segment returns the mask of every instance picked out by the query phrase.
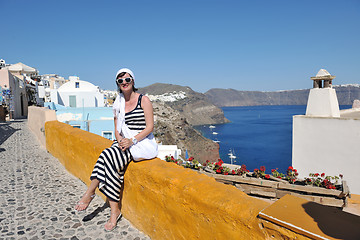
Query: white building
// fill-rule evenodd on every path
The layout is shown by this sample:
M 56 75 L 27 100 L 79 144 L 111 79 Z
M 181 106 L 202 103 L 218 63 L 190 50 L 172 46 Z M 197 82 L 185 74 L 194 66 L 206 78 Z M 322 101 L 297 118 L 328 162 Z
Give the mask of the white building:
M 310 90 L 307 106 L 306 115 L 293 116 L 293 138 L 292 161 L 293 167 L 297 169 L 300 177 L 308 177 L 310 173 L 324 173 L 329 176 L 338 176 L 342 174 L 347 182 L 351 193 L 360 194 L 360 176 L 359 172 L 360 166 L 360 108 L 353 108 L 340 111 L 335 90 L 332 87 L 332 80 L 336 77 L 330 75 L 327 71 L 322 69 L 319 72 L 316 77 L 311 78 L 314 82 L 314 88 Z M 321 82 L 324 81 L 324 86 Z
M 44 74 L 40 76 L 42 84 L 39 84 L 39 98 L 43 98 L 44 100 L 44 102 L 50 102 L 51 100 L 50 93 L 52 88 L 53 89 L 57 89 L 68 81 L 63 77 L 56 74 Z
M 165 145 L 159 144 L 158 147 L 158 153 L 157 157 L 163 160 L 165 160 L 165 157 L 168 156 L 172 156 L 176 159 L 180 158 L 181 153 L 181 149 L 179 149 L 178 150 L 177 145 Z
M 7 66 L 6 67 L 9 71 L 10 72 L 14 75 L 20 78 L 24 75 L 31 77 L 32 76 L 37 76 L 39 72 L 38 71 L 37 69 L 31 67 L 24 64 L 20 62 L 18 63 Z
M 101 93 L 98 87 L 89 82 L 85 81 L 79 80 L 79 78 L 74 76 L 70 76 L 69 81 L 57 89 L 51 89 L 51 102 L 62 105 L 68 107 L 104 107 L 104 94 Z
M 43 74 L 42 76 L 41 74 L 41 79 L 44 83 L 45 88 L 53 89 L 57 89 L 68 81 L 63 77 L 56 74 Z

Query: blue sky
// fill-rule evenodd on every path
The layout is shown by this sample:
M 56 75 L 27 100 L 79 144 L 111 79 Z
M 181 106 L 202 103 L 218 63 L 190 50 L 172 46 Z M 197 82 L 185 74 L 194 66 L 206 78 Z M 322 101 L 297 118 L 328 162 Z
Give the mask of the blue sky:
M 55 73 L 67 78 L 73 75 L 106 89 L 115 89 L 114 76 L 119 67 L 128 67 L 134 71 L 137 87 L 143 87 L 158 82 L 189 86 L 196 91 L 205 92 L 212 88 L 231 88 L 239 90 L 254 90 L 267 91 L 312 88 L 310 77 L 315 75 L 320 68 L 324 68 L 337 77 L 333 84 L 360 83 L 360 1 L 287 0 L 239 1 L 221 0 L 163 1 L 151 0 L 115 1 L 77 1 L 73 0 L 51 1 L 0 0 L 0 15 L 2 20 L 0 42 L 0 57 L 8 63 L 22 62 L 39 70 L 40 74 Z

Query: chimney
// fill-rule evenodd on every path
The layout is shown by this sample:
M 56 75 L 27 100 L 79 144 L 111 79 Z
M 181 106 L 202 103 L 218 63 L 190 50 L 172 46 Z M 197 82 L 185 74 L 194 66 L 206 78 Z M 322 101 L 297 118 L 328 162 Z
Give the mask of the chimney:
M 329 117 L 340 117 L 340 111 L 335 89 L 332 88 L 332 81 L 336 77 L 332 75 L 325 69 L 320 69 L 316 76 L 311 78 L 313 81 L 313 87 L 310 91 L 308 99 L 306 112 L 306 116 Z

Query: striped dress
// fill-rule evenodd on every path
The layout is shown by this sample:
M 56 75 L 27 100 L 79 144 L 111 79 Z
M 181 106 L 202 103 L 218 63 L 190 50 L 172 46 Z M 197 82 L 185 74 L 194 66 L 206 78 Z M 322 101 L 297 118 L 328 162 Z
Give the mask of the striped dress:
M 98 179 L 100 183 L 99 186 L 99 190 L 108 198 L 113 201 L 120 202 L 120 196 L 121 188 L 123 184 L 125 171 L 127 166 L 133 159 L 133 158 L 129 150 L 121 151 L 116 140 L 115 140 L 111 147 L 104 150 L 100 155 L 96 163 L 93 171 L 90 178 L 91 180 Z M 131 111 L 125 114 L 125 123 L 129 129 L 141 131 L 145 129 L 146 125 L 144 112 L 141 107 L 141 103 L 142 95 L 140 95 L 136 107 Z

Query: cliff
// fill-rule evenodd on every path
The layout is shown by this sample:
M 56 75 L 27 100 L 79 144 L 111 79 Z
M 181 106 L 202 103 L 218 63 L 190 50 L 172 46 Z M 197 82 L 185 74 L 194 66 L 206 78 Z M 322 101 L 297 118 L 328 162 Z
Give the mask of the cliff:
M 173 109 L 181 113 L 183 117 L 185 117 L 188 123 L 192 125 L 215 124 L 227 123 L 229 120 L 225 118 L 222 110 L 218 107 L 211 103 L 208 99 L 204 94 L 193 91 L 190 87 L 186 87 L 177 85 L 156 83 L 144 88 L 139 89 L 139 93 L 147 94 L 152 101 L 153 102 L 157 101 L 164 102 Z
M 253 91 L 242 91 L 231 89 L 211 89 L 205 93 L 208 98 L 210 102 L 219 107 L 232 106 L 245 106 L 268 105 L 306 105 L 309 93 L 309 89 L 299 90 L 289 90 L 269 92 Z M 360 85 L 356 84 L 349 84 L 347 85 L 340 85 L 334 86 L 337 94 L 338 100 L 340 105 L 351 105 L 354 100 L 360 98 Z
M 154 101 L 153 104 L 155 124 L 154 128 L 154 134 L 156 139 L 167 145 L 177 145 L 182 151 L 182 157 L 185 158 L 185 152 L 187 148 L 190 157 L 192 156 L 197 160 L 203 164 L 206 160 L 215 161 L 219 158 L 219 145 L 211 140 L 204 137 L 189 124 L 186 119 L 181 113 L 167 105 L 165 102 L 158 101 Z
M 189 156 L 193 156 L 197 160 L 203 163 L 207 160 L 216 161 L 219 157 L 219 145 L 211 140 L 204 137 L 192 127 L 192 125 L 211 124 L 225 123 L 229 121 L 225 118 L 222 110 L 209 102 L 205 95 L 194 91 L 190 88 L 176 85 L 156 83 L 147 87 L 139 89 L 139 92 L 147 95 L 151 100 L 153 104 L 155 124 L 154 134 L 158 140 L 167 145 L 177 145 L 182 151 L 182 157 L 185 158 L 185 151 L 188 150 Z

